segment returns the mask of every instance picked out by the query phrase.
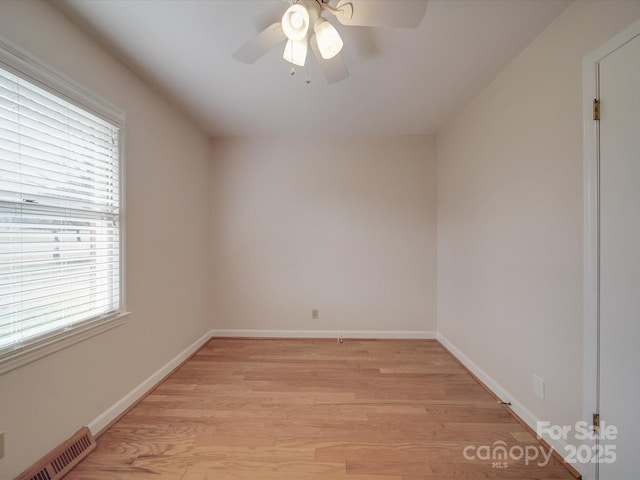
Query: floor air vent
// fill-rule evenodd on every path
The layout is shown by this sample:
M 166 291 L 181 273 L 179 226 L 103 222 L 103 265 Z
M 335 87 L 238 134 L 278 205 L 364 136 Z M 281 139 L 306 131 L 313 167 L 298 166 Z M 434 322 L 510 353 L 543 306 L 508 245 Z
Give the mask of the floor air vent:
M 16 480 L 59 480 L 96 447 L 95 441 L 90 431 L 87 427 L 83 427 L 70 438 L 43 458 Z

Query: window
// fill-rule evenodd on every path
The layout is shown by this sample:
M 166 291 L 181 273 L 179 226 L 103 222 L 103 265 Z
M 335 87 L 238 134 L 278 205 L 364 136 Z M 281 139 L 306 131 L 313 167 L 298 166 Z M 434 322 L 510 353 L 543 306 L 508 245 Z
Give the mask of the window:
M 121 133 L 123 125 L 121 116 L 59 74 L 53 73 L 14 47 L 0 43 L 0 188 L 0 362 L 26 354 L 32 355 L 44 346 L 49 349 L 61 348 L 70 337 L 82 337 L 120 317 L 123 310 L 123 281 L 121 186 Z

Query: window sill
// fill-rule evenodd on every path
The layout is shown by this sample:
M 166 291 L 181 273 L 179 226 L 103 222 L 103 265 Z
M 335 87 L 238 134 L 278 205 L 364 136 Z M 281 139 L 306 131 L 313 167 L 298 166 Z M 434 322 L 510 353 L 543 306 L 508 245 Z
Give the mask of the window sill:
M 62 331 L 56 335 L 48 337 L 39 342 L 23 346 L 18 345 L 14 348 L 0 354 L 0 375 L 11 371 L 41 358 L 97 335 L 122 325 L 131 312 L 121 312 L 112 315 L 106 318 L 100 318 Z

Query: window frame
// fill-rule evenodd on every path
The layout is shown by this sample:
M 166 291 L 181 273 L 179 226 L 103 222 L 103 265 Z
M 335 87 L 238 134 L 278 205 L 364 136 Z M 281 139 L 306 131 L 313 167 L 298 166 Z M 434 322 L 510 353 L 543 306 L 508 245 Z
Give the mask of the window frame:
M 119 284 L 120 302 L 119 308 L 116 312 L 87 319 L 74 326 L 44 335 L 22 344 L 18 343 L 0 353 L 0 375 L 89 338 L 122 325 L 129 314 L 126 307 L 126 255 L 125 230 L 126 226 L 125 139 L 125 116 L 124 112 L 51 67 L 16 45 L 0 36 L 0 67 L 1 67 L 67 101 L 115 125 L 119 130 L 119 190 L 120 212 L 119 244 L 120 266 Z

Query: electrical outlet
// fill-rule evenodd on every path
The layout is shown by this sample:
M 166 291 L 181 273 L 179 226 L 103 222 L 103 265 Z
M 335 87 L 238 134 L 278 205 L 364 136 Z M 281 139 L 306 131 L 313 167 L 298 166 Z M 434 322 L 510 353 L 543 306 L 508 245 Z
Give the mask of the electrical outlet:
M 4 457 L 4 432 L 0 432 L 0 459 Z
M 539 399 L 544 399 L 544 380 L 540 377 L 534 374 L 533 378 L 534 382 L 533 381 L 534 393 Z
M 312 319 L 317 320 L 319 317 L 319 313 L 318 309 L 312 309 Z

